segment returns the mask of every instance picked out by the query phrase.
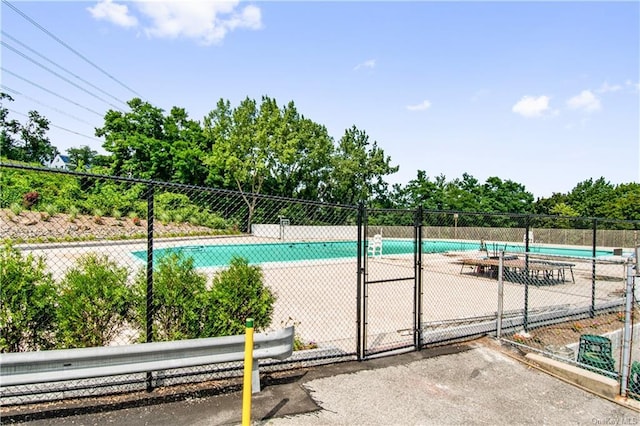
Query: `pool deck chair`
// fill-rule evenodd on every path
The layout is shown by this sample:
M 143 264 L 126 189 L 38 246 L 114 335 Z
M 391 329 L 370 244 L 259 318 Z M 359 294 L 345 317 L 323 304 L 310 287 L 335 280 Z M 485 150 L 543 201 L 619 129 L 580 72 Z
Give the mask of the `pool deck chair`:
M 375 234 L 372 240 L 368 242 L 367 251 L 367 255 L 373 257 L 378 256 L 378 257 L 382 256 L 382 247 L 383 249 L 382 240 L 382 235 L 380 234 Z

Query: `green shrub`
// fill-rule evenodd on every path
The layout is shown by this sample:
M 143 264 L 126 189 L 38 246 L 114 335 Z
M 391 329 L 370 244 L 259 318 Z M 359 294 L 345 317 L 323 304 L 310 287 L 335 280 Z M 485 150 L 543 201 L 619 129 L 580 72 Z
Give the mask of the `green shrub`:
M 18 216 L 22 213 L 23 209 L 23 208 L 19 203 L 15 203 L 15 202 L 11 204 L 10 208 L 13 214 L 14 214 L 17 216 Z
M 133 289 L 127 285 L 128 273 L 127 269 L 119 266 L 105 255 L 100 255 L 93 253 L 88 253 L 77 260 L 76 264 L 66 274 L 61 283 L 61 292 L 58 309 L 59 339 L 59 346 L 67 348 L 106 346 L 111 343 L 131 317 L 133 302 Z
M 68 220 L 70 221 L 74 221 L 77 219 L 79 212 L 80 214 L 79 208 L 75 206 L 70 206 L 68 212 Z
M 174 216 L 174 221 L 178 224 L 182 223 L 185 221 L 184 217 L 181 213 L 177 212 Z
M 53 338 L 56 325 L 55 302 L 57 297 L 55 284 L 50 274 L 45 271 L 45 264 L 42 258 L 35 258 L 30 254 L 25 257 L 9 243 L 5 243 L 0 252 L 0 352 L 15 352 L 48 349 L 54 347 L 55 343 Z
M 138 200 L 142 190 L 137 186 L 129 186 L 128 184 L 115 182 L 106 180 L 95 180 L 88 185 L 86 197 L 83 202 L 83 209 L 87 212 L 91 212 L 97 209 L 107 212 L 116 209 L 125 212 L 130 211 L 134 209 L 134 202 Z
M 228 222 L 224 219 L 220 217 L 215 214 L 209 214 L 208 216 L 207 223 L 209 227 L 216 229 L 227 229 L 230 227 Z
M 57 206 L 54 204 L 49 203 L 44 206 L 44 212 L 46 212 L 50 217 L 54 217 L 59 211 Z
M 188 219 L 188 222 L 192 225 L 197 226 L 201 224 L 200 219 L 197 214 L 193 214 L 195 215 L 191 215 Z
M 246 318 L 254 318 L 254 328 L 259 331 L 269 326 L 272 320 L 273 308 L 276 298 L 269 288 L 264 285 L 261 267 L 249 265 L 248 260 L 244 258 L 234 257 L 231 261 L 229 268 L 218 273 L 213 279 L 213 284 L 209 296 L 209 308 L 206 326 L 206 334 L 210 336 L 217 336 L 241 334 L 245 331 Z
M 154 341 L 166 341 L 204 337 L 203 330 L 203 322 L 206 310 L 207 293 L 206 288 L 207 277 L 195 270 L 193 258 L 184 256 L 179 253 L 170 253 L 159 260 L 157 267 L 154 271 L 153 282 L 153 317 Z M 146 330 L 146 271 L 142 270 L 136 278 L 137 306 L 137 321 L 141 330 Z
M 173 211 L 187 207 L 191 205 L 191 201 L 187 195 L 167 192 L 157 195 L 155 198 L 155 207 L 159 210 L 169 211 Z
M 168 212 L 164 211 L 160 211 L 157 215 L 158 220 L 164 225 L 166 225 L 171 222 L 171 214 Z

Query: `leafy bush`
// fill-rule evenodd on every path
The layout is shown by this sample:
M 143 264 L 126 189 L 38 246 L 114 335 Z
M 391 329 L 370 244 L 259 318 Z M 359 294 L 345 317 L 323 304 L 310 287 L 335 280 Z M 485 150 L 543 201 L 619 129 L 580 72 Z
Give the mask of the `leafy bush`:
M 67 348 L 104 346 L 110 344 L 131 317 L 133 302 L 133 290 L 127 285 L 128 273 L 127 269 L 119 266 L 114 262 L 109 260 L 108 256 L 89 253 L 78 259 L 75 266 L 67 272 L 61 283 L 61 292 L 58 309 L 59 337 L 60 346 Z
M 44 210 L 50 217 L 54 217 L 59 211 L 58 212 L 58 207 L 54 204 L 49 203 L 44 206 Z
M 71 206 L 68 211 L 68 219 L 69 221 L 73 221 L 77 219 L 79 212 L 80 212 L 78 208 L 74 206 Z
M 207 295 L 206 286 L 207 279 L 205 275 L 197 272 L 194 266 L 194 260 L 190 257 L 185 258 L 181 253 L 171 253 L 161 258 L 153 276 L 153 317 L 154 341 L 177 340 L 203 337 L 203 320 L 205 315 Z M 146 271 L 142 269 L 136 278 L 137 306 L 137 321 L 141 330 L 146 330 Z
M 191 206 L 190 198 L 186 195 L 166 192 L 156 196 L 155 201 L 156 205 L 155 206 L 158 210 L 167 211 L 173 211 L 187 207 Z
M 10 207 L 11 211 L 16 215 L 20 215 L 23 209 L 21 205 L 17 203 L 12 203 Z
M 230 223 L 216 214 L 212 213 L 204 213 L 204 219 L 202 223 L 211 228 L 216 229 L 230 229 Z
M 55 302 L 57 297 L 55 285 L 50 274 L 45 272 L 44 260 L 40 258 L 35 258 L 30 254 L 25 257 L 8 242 L 2 247 L 0 254 L 0 352 L 15 352 L 46 349 L 54 348 L 55 342 L 53 338 L 56 325 Z
M 272 320 L 273 308 L 276 298 L 269 288 L 263 285 L 262 269 L 258 266 L 250 266 L 246 258 L 234 257 L 231 261 L 229 268 L 218 273 L 213 279 L 213 284 L 209 296 L 209 310 L 206 326 L 206 335 L 213 336 L 233 335 L 245 333 L 246 318 L 254 318 L 254 328 L 259 331 L 269 326 Z
M 82 210 L 86 213 L 91 213 L 97 209 L 107 212 L 115 209 L 124 213 L 132 211 L 136 211 L 136 204 L 139 202 L 142 195 L 143 187 L 139 185 L 130 186 L 123 183 L 99 180 L 90 182 L 85 198 L 82 202 Z M 146 207 L 146 202 L 142 202 Z

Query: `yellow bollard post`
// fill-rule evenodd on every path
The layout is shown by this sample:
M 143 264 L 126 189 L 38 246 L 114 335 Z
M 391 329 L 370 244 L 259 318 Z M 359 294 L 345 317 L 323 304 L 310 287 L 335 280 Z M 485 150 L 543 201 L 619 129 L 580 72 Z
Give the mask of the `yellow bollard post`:
M 254 320 L 249 317 L 246 321 L 245 350 L 244 361 L 243 397 L 242 426 L 250 426 L 251 420 L 251 408 L 252 386 L 253 350 L 253 344 Z

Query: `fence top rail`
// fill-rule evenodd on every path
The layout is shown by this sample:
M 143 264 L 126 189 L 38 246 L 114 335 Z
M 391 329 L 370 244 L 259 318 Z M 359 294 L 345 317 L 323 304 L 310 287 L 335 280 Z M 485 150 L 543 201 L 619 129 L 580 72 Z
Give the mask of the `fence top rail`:
M 248 193 L 227 189 L 194 185 L 172 182 L 156 181 L 147 179 L 133 178 L 121 176 L 108 175 L 48 168 L 46 167 L 38 167 L 20 164 L 7 163 L 0 160 L 0 168 L 5 168 L 45 173 L 58 174 L 95 179 L 103 179 L 134 184 L 140 184 L 154 188 L 170 188 L 184 190 L 194 190 L 222 195 L 241 197 L 247 196 L 262 200 L 281 201 L 314 206 L 325 207 L 339 208 L 356 211 L 358 206 L 353 205 L 330 203 L 311 200 L 292 198 L 272 195 L 253 193 Z

